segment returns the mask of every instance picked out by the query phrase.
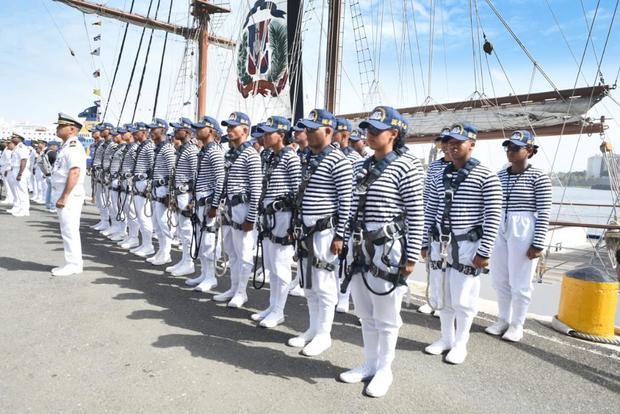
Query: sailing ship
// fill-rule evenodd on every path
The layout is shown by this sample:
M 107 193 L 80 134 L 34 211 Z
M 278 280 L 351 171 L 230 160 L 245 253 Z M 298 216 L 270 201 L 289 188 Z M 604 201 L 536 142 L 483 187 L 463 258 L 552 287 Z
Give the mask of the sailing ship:
M 315 104 L 349 119 L 355 124 L 365 118 L 372 107 L 382 102 L 379 73 L 383 40 L 381 36 L 385 9 L 399 2 L 344 0 L 315 1 L 307 0 L 237 2 L 190 0 L 189 25 L 182 26 L 170 21 L 171 0 L 166 20 L 158 19 L 160 0 L 155 11 L 151 0 L 146 16 L 133 12 L 134 0 L 128 11 L 84 0 L 54 0 L 87 14 L 116 20 L 125 24 L 125 32 L 116 63 L 117 71 L 122 58 L 126 32 L 130 25 L 143 28 L 139 49 L 146 29 L 162 31 L 168 36 L 178 36 L 186 40 L 185 49 L 173 94 L 164 110 L 159 104 L 161 72 L 165 55 L 165 42 L 152 112 L 170 118 L 186 115 L 200 117 L 210 112 L 219 117 L 227 115 L 220 111 L 233 101 L 235 109 L 244 109 L 255 120 L 275 113 L 288 115 L 293 120 L 303 117 L 305 104 L 314 99 Z M 604 224 L 560 220 L 561 209 L 581 207 L 564 201 L 564 195 L 556 204 L 550 246 L 557 246 L 554 234 L 568 228 L 601 229 L 604 233 L 590 244 L 595 254 L 588 255 L 590 262 L 611 272 L 615 264 L 615 252 L 620 246 L 620 222 L 617 209 L 620 196 L 620 164 L 606 133 L 607 127 L 605 115 L 595 119 L 588 117 L 589 111 L 612 93 L 616 86 L 605 82 L 600 69 L 605 50 L 601 54 L 596 76 L 588 81 L 579 68 L 574 87 L 560 90 L 515 32 L 492 0 L 475 0 L 469 2 L 474 92 L 464 100 L 443 103 L 432 98 L 433 51 L 437 46 L 438 26 L 445 20 L 438 17 L 437 1 L 429 1 L 427 17 L 428 35 L 427 68 L 422 64 L 419 27 L 413 2 L 402 1 L 402 41 L 397 51 L 399 66 L 420 67 L 407 81 L 408 88 L 421 89 L 425 97 L 419 105 L 398 108 L 410 125 L 409 145 L 431 143 L 442 127 L 465 119 L 474 123 L 480 130 L 479 139 L 504 139 L 513 130 L 522 129 L 531 131 L 539 137 L 556 136 L 599 136 L 601 154 L 609 172 L 611 200 L 609 217 Z M 487 12 L 505 28 L 507 35 L 524 54 L 533 69 L 529 93 L 519 93 L 514 89 L 491 38 L 485 33 L 480 10 L 484 4 Z M 356 65 L 358 70 L 358 112 L 340 113 L 342 74 Z M 494 91 L 491 61 L 505 76 L 512 92 L 505 96 L 487 95 L 484 82 Z M 107 113 L 116 77 L 115 73 L 109 89 L 106 104 L 97 109 L 97 116 L 110 120 Z M 346 39 L 355 49 L 356 63 L 344 62 L 343 46 Z M 534 76 L 542 76 L 550 90 L 537 92 L 531 91 Z M 370 8 L 379 15 L 368 35 L 365 21 Z M 310 90 L 304 74 L 316 68 L 316 86 Z M 215 63 L 209 62 L 209 51 L 212 47 L 225 51 Z M 304 58 L 310 47 L 318 48 L 317 60 Z M 215 85 L 209 84 L 209 69 L 217 72 L 218 80 Z M 123 118 L 126 96 L 117 121 L 133 121 L 135 116 Z M 226 26 L 233 35 L 229 39 L 216 33 Z M 539 280 L 549 268 L 543 259 L 539 268 Z M 227 17 L 232 7 L 240 9 L 235 21 Z M 432 145 L 429 155 L 429 162 L 436 156 L 437 150 Z M 213 108 L 207 108 L 208 94 L 210 101 L 220 103 Z M 589 24 L 590 34 L 595 23 L 596 13 Z M 323 100 L 318 102 L 322 90 Z M 148 60 L 149 41 L 145 66 Z

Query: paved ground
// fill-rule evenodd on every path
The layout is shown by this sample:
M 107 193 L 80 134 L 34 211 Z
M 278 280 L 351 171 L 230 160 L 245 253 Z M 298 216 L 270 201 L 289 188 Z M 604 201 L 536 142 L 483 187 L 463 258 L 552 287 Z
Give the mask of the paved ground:
M 230 310 L 211 301 L 209 295 L 195 293 L 184 287 L 183 278 L 173 278 L 115 247 L 85 226 L 95 223 L 94 209 L 87 205 L 82 219 L 85 272 L 77 278 L 51 278 L 49 270 L 62 261 L 62 248 L 55 216 L 35 206 L 29 218 L 16 218 L 1 212 L 0 219 L 0 413 L 99 412 L 130 413 L 143 412 L 253 412 L 333 412 L 449 412 L 468 413 L 491 412 L 618 412 L 620 401 L 620 351 L 561 336 L 539 322 L 529 320 L 525 339 L 518 345 L 509 344 L 482 333 L 490 318 L 483 313 L 473 328 L 469 358 L 463 366 L 449 366 L 441 358 L 423 354 L 422 349 L 438 336 L 438 320 L 415 312 L 413 306 L 403 309 L 404 324 L 394 366 L 395 382 L 387 397 L 377 400 L 362 396 L 364 385 L 344 385 L 335 380 L 337 374 L 361 361 L 361 335 L 353 315 L 336 315 L 333 347 L 319 358 L 307 358 L 285 344 L 287 339 L 305 328 L 306 312 L 303 298 L 290 298 L 286 323 L 274 330 L 258 329 L 248 316 L 255 310 L 266 306 L 268 290 L 250 291 L 250 300 L 246 309 Z

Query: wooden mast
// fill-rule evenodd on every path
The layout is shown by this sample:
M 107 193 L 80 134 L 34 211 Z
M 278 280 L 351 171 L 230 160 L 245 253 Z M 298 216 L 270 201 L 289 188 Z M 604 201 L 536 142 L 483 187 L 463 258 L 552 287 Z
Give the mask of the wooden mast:
M 236 45 L 235 41 L 208 34 L 208 23 L 212 14 L 221 13 L 230 13 L 228 9 L 214 5 L 205 0 L 193 0 L 192 7 L 192 15 L 196 17 L 199 23 L 199 28 L 188 28 L 150 18 L 134 13 L 128 13 L 118 9 L 99 4 L 95 4 L 84 0 L 54 0 L 77 9 L 85 13 L 91 13 L 139 26 L 163 31 L 182 36 L 188 39 L 198 39 L 199 55 L 199 79 L 197 112 L 198 118 L 206 115 L 207 105 L 207 78 L 208 56 L 208 46 L 212 44 L 231 49 Z
M 336 109 L 336 95 L 338 91 L 338 75 L 340 58 L 340 45 L 341 21 L 343 0 L 329 0 L 328 26 L 327 43 L 326 76 L 325 99 L 325 109 L 333 113 Z

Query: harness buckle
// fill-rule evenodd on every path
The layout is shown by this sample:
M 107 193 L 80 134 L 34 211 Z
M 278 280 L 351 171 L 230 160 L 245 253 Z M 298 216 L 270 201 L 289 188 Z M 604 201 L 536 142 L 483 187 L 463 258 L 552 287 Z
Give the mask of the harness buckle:
M 447 260 L 448 256 L 448 248 L 451 242 L 452 238 L 450 233 L 446 234 L 440 234 L 439 236 L 440 248 L 440 256 L 443 262 L 443 260 Z
M 303 227 L 300 225 L 295 225 L 293 228 L 293 235 L 296 240 L 301 240 L 303 236 Z
M 358 246 L 362 244 L 364 240 L 364 238 L 363 233 L 361 229 L 359 229 L 352 232 L 352 238 L 353 244 L 358 245 Z

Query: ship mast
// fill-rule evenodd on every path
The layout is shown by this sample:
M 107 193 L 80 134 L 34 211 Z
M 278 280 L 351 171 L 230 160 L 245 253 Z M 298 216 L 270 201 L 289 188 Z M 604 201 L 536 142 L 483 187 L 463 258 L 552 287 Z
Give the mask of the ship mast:
M 336 99 L 339 88 L 338 81 L 340 68 L 341 54 L 341 30 L 343 7 L 343 0 L 329 0 L 327 43 L 326 54 L 327 52 L 326 68 L 325 109 L 333 113 L 336 111 Z
M 206 0 L 192 0 L 192 15 L 196 17 L 199 24 L 198 28 L 188 28 L 150 18 L 134 13 L 128 13 L 121 10 L 83 0 L 54 0 L 87 13 L 92 13 L 127 23 L 156 30 L 161 30 L 190 39 L 198 39 L 199 57 L 198 55 L 199 71 L 197 114 L 199 118 L 207 114 L 207 84 L 208 50 L 210 44 L 231 49 L 237 44 L 231 40 L 208 34 L 210 15 L 221 13 L 229 13 L 230 10 L 210 3 Z

